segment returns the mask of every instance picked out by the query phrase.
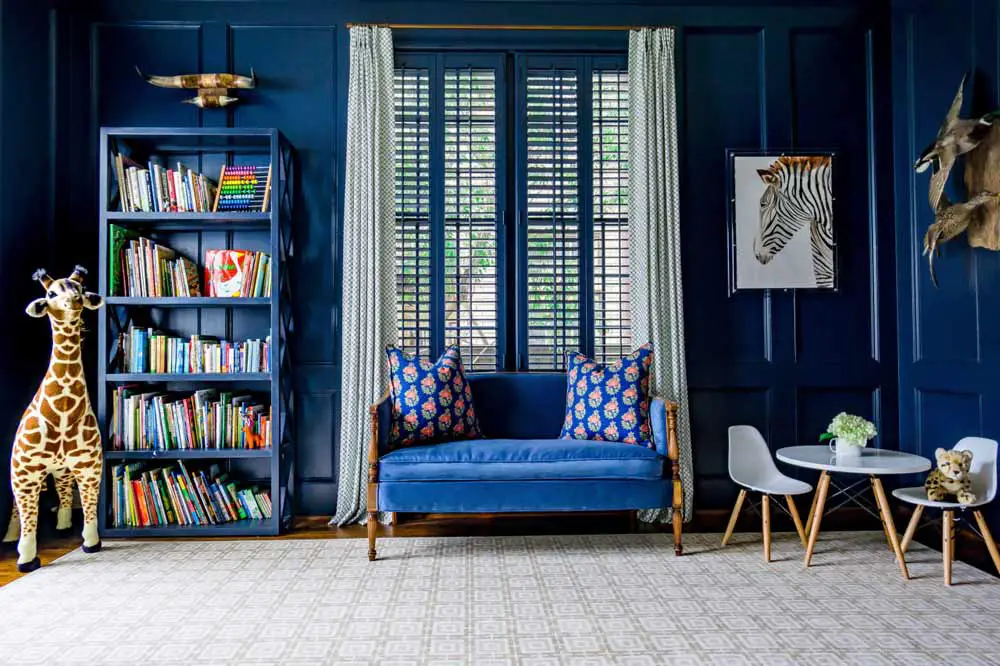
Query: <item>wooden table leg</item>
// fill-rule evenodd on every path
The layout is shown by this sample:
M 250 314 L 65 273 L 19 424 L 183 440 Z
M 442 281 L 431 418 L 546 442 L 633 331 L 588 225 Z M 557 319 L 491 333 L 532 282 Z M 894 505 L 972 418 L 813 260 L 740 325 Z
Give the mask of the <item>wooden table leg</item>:
M 771 535 L 769 495 L 765 494 L 762 497 L 763 540 L 764 544 L 764 554 L 766 563 L 771 561 Z
M 883 528 L 884 534 L 886 538 L 886 542 L 891 552 L 895 553 L 892 543 L 892 540 L 889 535 L 889 529 L 883 516 L 880 507 L 880 518 Z M 877 491 L 875 485 L 876 477 L 872 476 L 871 479 L 871 484 L 873 495 L 877 495 Z
M 805 566 L 808 567 L 817 541 L 825 503 L 830 483 L 830 475 L 825 471 L 823 471 L 818 482 L 816 494 L 815 505 L 811 513 L 811 527 L 805 555 Z
M 900 545 L 902 553 L 906 553 L 915 533 L 925 507 L 919 504 L 914 506 L 914 512 L 910 520 Z
M 995 542 L 984 517 L 981 511 L 977 510 L 973 512 L 982 535 L 997 571 L 1000 575 L 1000 553 Z
M 904 579 L 909 580 L 909 575 L 904 556 L 901 549 L 890 508 L 882 483 L 878 477 L 872 476 L 872 482 L 876 497 L 885 527 L 889 542 L 898 561 Z
M 733 533 L 743 503 L 747 494 L 747 489 L 741 489 L 733 509 L 732 514 L 722 541 L 723 546 L 727 545 Z
M 792 495 L 786 495 L 786 500 L 790 514 L 798 534 L 803 545 L 805 548 L 807 545 L 807 538 L 796 506 Z
M 813 494 L 812 503 L 807 517 L 807 521 L 805 527 L 805 534 L 807 535 L 811 533 L 811 528 L 814 517 L 817 500 L 819 496 L 819 484 L 818 482 L 816 488 Z M 820 482 L 826 473 L 826 472 L 823 472 L 820 477 Z
M 942 554 L 944 565 L 944 579 L 945 585 L 950 586 L 952 583 L 952 567 L 954 551 L 953 518 L 953 511 L 946 509 L 943 513 L 942 538 Z

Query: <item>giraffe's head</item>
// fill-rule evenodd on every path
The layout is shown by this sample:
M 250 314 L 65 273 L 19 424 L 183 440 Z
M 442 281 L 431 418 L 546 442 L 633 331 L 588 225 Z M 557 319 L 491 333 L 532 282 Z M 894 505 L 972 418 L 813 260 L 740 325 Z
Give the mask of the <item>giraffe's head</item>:
M 46 290 L 45 296 L 31 302 L 26 309 L 28 315 L 36 318 L 46 316 L 61 320 L 72 320 L 80 318 L 84 308 L 93 310 L 104 306 L 104 297 L 84 290 L 84 279 L 87 272 L 82 266 L 77 266 L 68 278 L 52 279 L 43 268 L 38 270 L 33 274 L 33 279 L 38 280 Z

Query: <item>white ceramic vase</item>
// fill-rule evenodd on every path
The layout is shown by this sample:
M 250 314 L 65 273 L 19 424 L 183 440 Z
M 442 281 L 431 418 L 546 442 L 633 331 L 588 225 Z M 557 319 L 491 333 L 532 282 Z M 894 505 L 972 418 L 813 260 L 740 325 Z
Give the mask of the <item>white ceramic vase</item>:
M 865 446 L 860 446 L 853 443 L 849 440 L 838 438 L 834 438 L 830 443 L 830 447 L 837 457 L 846 459 L 853 458 L 860 458 L 862 450 Z

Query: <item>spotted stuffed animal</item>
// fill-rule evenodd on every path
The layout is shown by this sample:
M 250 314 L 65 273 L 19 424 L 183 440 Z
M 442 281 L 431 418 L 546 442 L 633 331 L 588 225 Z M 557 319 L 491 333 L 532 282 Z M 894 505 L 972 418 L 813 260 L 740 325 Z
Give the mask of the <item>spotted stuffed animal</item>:
M 976 500 L 976 496 L 971 490 L 971 482 L 969 478 L 969 473 L 973 452 L 966 450 L 947 450 L 940 448 L 935 450 L 936 468 L 930 472 L 925 482 L 925 487 L 929 501 L 946 501 L 952 496 L 961 504 L 973 504 Z

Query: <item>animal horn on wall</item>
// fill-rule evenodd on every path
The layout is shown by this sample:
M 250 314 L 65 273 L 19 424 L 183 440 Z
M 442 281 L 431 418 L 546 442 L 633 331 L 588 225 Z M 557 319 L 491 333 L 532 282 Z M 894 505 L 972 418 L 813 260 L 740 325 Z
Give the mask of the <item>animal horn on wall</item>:
M 38 281 L 42 284 L 45 289 L 49 288 L 53 281 L 44 268 L 38 268 L 32 275 L 32 279 Z
M 157 76 L 144 74 L 137 65 L 135 71 L 147 82 L 157 87 L 188 89 L 251 89 L 256 87 L 257 79 L 252 68 L 250 76 L 237 75 L 228 73 L 213 73 L 189 74 L 170 76 Z
M 69 279 L 81 285 L 84 283 L 84 280 L 88 272 L 83 266 L 76 265 L 73 272 L 70 276 Z

